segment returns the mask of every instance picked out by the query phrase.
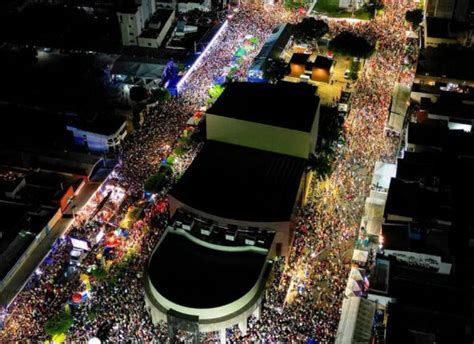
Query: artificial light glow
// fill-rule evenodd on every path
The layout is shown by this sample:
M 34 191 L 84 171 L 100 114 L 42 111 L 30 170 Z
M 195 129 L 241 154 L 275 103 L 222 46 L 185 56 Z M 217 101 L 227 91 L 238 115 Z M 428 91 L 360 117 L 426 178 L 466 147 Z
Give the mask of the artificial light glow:
M 177 84 L 177 88 L 178 92 L 180 91 L 185 82 L 189 76 L 199 64 L 202 59 L 207 53 L 214 44 L 217 39 L 222 33 L 228 24 L 228 20 L 226 20 L 218 31 L 211 40 L 204 50 L 199 56 L 191 67 L 185 74 Z

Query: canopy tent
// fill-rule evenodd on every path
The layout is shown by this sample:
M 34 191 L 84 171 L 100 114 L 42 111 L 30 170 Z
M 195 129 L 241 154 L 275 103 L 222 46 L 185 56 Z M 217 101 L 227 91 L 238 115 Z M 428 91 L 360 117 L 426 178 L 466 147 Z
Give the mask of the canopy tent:
M 371 192 L 370 196 L 366 199 L 364 213 L 361 226 L 365 227 L 366 233 L 370 235 L 379 235 L 384 221 L 384 211 L 387 194 L 382 192 L 372 191 Z
M 363 279 L 362 275 L 357 267 L 352 267 L 350 273 L 349 277 L 352 279 L 356 281 L 362 281 Z
M 385 163 L 381 161 L 377 161 L 375 165 L 374 172 L 372 180 L 372 186 L 379 190 L 388 191 L 389 185 L 390 187 L 390 182 L 391 178 L 396 176 L 397 168 L 395 164 Z
M 335 341 L 336 344 L 343 344 L 366 343 L 370 342 L 373 320 L 376 308 L 376 304 L 369 300 L 353 296 L 349 296 L 343 300 L 342 311 Z
M 367 262 L 368 254 L 368 252 L 366 251 L 355 249 L 353 255 L 352 260 L 358 262 L 364 263 Z
M 125 58 L 121 57 L 114 62 L 111 73 L 113 75 L 121 75 L 130 77 L 134 78 L 145 79 L 161 79 L 164 70 L 166 66 L 166 61 L 151 59 Z

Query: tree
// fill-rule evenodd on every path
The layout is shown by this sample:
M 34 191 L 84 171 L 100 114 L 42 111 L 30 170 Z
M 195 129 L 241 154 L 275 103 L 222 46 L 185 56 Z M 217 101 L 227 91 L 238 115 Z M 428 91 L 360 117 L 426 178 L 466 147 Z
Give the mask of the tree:
M 415 10 L 408 11 L 406 12 L 405 17 L 406 21 L 410 22 L 412 24 L 412 28 L 415 29 L 419 26 L 423 19 L 423 13 L 421 9 L 413 9 Z
M 223 92 L 225 88 L 225 87 L 219 84 L 214 84 L 209 90 L 209 94 L 211 102 L 214 102 Z
M 290 68 L 289 66 L 284 60 L 280 59 L 271 59 L 273 60 L 269 60 L 269 63 L 267 68 L 266 69 L 266 74 L 267 78 L 271 83 L 275 83 L 283 78 L 290 73 Z
M 45 324 L 45 331 L 48 335 L 53 336 L 62 334 L 67 332 L 73 324 L 73 319 L 71 315 L 63 311 L 48 320 Z
M 373 45 L 372 45 L 364 38 L 347 31 L 343 31 L 333 39 L 329 42 L 329 49 L 339 54 L 362 58 L 367 58 L 372 55 L 375 49 Z
M 135 86 L 130 89 L 130 99 L 135 102 L 140 102 L 145 100 L 148 99 L 149 95 L 147 89 L 143 87 L 139 86 Z
M 151 95 L 154 102 L 158 101 L 159 102 L 164 102 L 170 99 L 171 98 L 171 94 L 168 89 L 164 88 L 156 88 L 151 91 Z
M 107 275 L 107 272 L 102 268 L 95 268 L 95 269 L 91 271 L 91 273 L 95 278 L 97 281 L 101 281 L 104 280 Z
M 328 24 L 322 20 L 317 20 L 312 17 L 305 17 L 300 23 L 296 25 L 294 32 L 295 39 L 303 42 L 309 44 L 313 44 L 320 38 L 326 34 L 329 30 Z
M 144 191 L 147 192 L 155 192 L 161 188 L 162 187 L 166 177 L 166 175 L 162 173 L 158 173 L 151 176 L 145 181 L 144 186 Z
M 336 146 L 343 133 L 343 129 L 342 126 L 344 122 L 344 118 L 338 114 L 337 107 L 328 107 L 322 106 L 320 112 L 320 117 L 317 148 L 317 153 L 315 156 L 311 156 L 309 162 L 309 167 L 316 170 L 317 174 L 321 176 L 329 175 L 332 171 L 336 153 Z

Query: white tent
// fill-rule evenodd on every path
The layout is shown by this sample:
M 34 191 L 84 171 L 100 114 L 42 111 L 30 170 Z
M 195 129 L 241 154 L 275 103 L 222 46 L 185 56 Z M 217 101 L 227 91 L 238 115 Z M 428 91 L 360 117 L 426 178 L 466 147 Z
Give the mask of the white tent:
M 390 184 L 391 178 L 396 176 L 397 169 L 395 164 L 385 163 L 378 160 L 375 165 L 372 181 L 372 186 L 378 190 L 383 190 L 386 192 L 388 191 Z
M 352 259 L 354 261 L 363 263 L 367 262 L 368 254 L 368 252 L 366 251 L 355 249 L 354 250 L 354 251 Z
M 376 307 L 375 303 L 366 299 L 353 296 L 343 299 L 342 311 L 339 323 L 335 341 L 336 344 L 343 344 L 366 343 L 370 341 L 373 319 Z
M 354 280 L 356 281 L 360 281 L 364 279 L 363 278 L 361 274 L 359 269 L 356 267 L 352 267 L 350 273 L 349 277 Z

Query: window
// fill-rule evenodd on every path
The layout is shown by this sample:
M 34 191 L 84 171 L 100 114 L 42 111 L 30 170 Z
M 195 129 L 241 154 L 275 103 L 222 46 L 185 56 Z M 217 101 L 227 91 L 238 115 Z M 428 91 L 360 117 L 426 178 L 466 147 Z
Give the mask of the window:
M 122 15 L 119 15 L 119 22 L 122 23 Z
M 151 47 L 152 45 L 153 44 L 149 42 L 148 45 L 149 46 Z
M 132 36 L 135 34 L 132 32 L 130 32 L 129 35 Z

